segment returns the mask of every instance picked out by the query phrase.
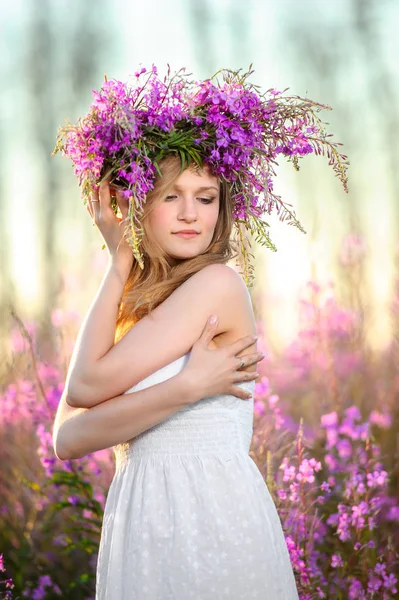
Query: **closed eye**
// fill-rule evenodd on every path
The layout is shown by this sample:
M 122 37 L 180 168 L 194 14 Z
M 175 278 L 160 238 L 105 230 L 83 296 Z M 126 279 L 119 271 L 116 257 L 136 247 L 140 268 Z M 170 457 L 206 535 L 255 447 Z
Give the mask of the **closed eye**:
M 202 201 L 203 203 L 208 204 L 212 203 L 214 201 L 215 197 L 209 198 L 205 198 L 199 197 L 198 199 Z M 172 199 L 178 197 L 175 195 L 169 195 L 164 199 L 167 200 Z

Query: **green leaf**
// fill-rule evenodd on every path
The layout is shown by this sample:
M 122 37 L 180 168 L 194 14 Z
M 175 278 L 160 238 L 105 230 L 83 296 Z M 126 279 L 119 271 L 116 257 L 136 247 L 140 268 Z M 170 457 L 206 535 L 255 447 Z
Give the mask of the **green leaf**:
M 181 166 L 181 171 L 183 171 L 185 166 L 185 156 L 184 152 L 180 149 L 179 148 L 179 152 L 181 160 L 182 165 Z
M 100 537 L 101 533 L 100 531 L 96 531 L 92 529 L 86 527 L 78 526 L 74 527 L 68 527 L 67 530 L 69 532 L 77 532 L 81 533 L 84 532 L 94 536 L 97 538 Z
M 157 160 L 154 160 L 153 163 L 160 177 L 162 177 L 162 174 L 159 167 Z
M 202 158 L 201 157 L 197 150 L 193 149 L 195 148 L 191 148 L 187 150 L 187 152 L 194 161 L 202 168 L 203 166 Z

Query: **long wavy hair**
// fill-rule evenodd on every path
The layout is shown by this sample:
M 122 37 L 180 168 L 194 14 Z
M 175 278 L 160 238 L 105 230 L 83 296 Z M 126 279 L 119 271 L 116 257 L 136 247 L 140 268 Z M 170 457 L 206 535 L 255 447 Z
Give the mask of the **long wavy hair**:
M 141 245 L 144 263 L 143 271 L 136 260 L 134 261 L 123 292 L 116 324 L 115 343 L 121 339 L 133 325 L 149 313 L 171 295 L 173 291 L 191 276 L 209 264 L 220 263 L 224 264 L 237 256 L 237 246 L 235 241 L 231 239 L 233 224 L 232 214 L 233 210 L 230 188 L 226 182 L 219 180 L 219 214 L 212 240 L 206 251 L 194 257 L 186 259 L 176 259 L 167 255 L 155 241 L 148 230 L 148 217 L 157 199 L 163 197 L 182 172 L 180 158 L 175 156 L 169 156 L 161 161 L 159 165 L 162 177 L 158 175 L 153 189 L 147 196 L 141 219 L 143 234 Z M 191 165 L 187 168 L 199 170 L 197 166 Z

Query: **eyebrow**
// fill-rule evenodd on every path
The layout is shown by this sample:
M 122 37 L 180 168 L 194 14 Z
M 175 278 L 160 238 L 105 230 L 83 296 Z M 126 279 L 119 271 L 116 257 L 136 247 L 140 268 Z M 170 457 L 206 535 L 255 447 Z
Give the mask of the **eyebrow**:
M 219 192 L 219 190 L 217 187 L 213 186 L 203 186 L 196 189 L 196 192 L 201 192 L 209 190 L 213 190 L 217 192 Z M 179 186 L 177 185 L 172 186 L 178 191 L 182 191 L 182 188 Z

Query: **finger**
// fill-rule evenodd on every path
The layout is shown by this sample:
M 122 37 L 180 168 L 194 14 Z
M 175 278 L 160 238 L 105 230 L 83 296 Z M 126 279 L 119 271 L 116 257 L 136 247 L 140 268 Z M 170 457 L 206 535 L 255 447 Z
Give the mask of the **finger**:
M 242 355 L 238 358 L 245 360 L 245 366 L 250 366 L 257 363 L 261 361 L 265 358 L 264 354 L 260 352 L 256 352 L 258 353 L 246 354 Z
M 213 338 L 216 334 L 218 323 L 218 319 L 216 316 L 216 321 L 215 323 L 211 323 L 209 318 L 205 326 L 199 339 L 203 344 L 207 347 Z
M 238 371 L 240 369 L 245 367 L 246 365 L 246 363 L 242 357 L 235 357 L 236 362 L 237 360 L 237 365 L 235 369 L 235 371 Z
M 257 336 L 249 335 L 251 336 L 246 336 L 234 342 L 228 346 L 230 354 L 230 356 L 235 355 L 239 353 L 246 348 L 252 345 L 256 342 L 257 338 Z
M 95 189 L 91 192 L 89 201 L 90 205 L 90 208 L 92 219 L 93 217 L 96 222 L 100 209 L 99 193 L 98 189 Z
M 92 189 L 89 198 L 90 202 L 97 201 L 99 201 L 99 190 L 98 186 Z
M 126 219 L 128 217 L 129 201 L 120 190 L 115 190 L 115 194 L 120 211 L 122 215 L 122 219 Z
M 239 398 L 245 400 L 249 400 L 252 398 L 252 394 L 248 392 L 248 391 L 235 386 L 232 386 L 230 392 L 230 393 Z
M 244 371 L 239 371 L 234 373 L 234 384 L 249 381 L 251 381 L 258 378 L 260 374 L 256 371 L 252 372 Z
M 111 205 L 111 197 L 109 184 L 107 179 L 101 182 L 99 190 L 99 198 L 100 202 L 99 203 L 100 209 L 102 214 L 106 215 L 108 213 L 113 213 Z

